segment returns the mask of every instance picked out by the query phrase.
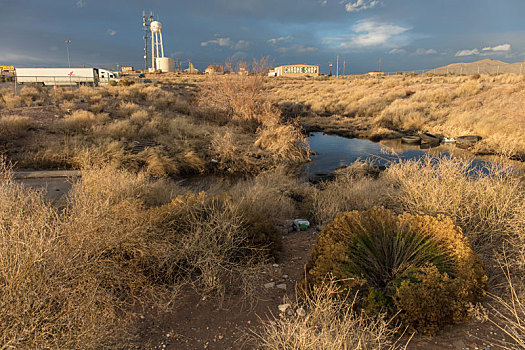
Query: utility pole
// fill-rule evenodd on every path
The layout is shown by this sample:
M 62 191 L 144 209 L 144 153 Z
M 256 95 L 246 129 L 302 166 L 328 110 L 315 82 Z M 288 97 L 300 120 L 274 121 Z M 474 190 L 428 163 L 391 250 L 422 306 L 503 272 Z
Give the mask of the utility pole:
M 339 73 L 339 55 L 337 55 L 336 58 L 337 65 L 336 72 L 336 77 L 338 77 Z
M 69 40 L 65 40 L 66 47 L 67 53 L 68 67 L 71 68 L 70 60 L 69 45 L 72 42 Z
M 332 63 L 330 60 L 329 65 L 329 76 L 332 76 Z
M 346 60 L 343 60 L 343 76 L 345 76 L 345 68 Z
M 381 72 L 381 66 L 382 60 L 380 57 L 379 62 L 379 72 Z

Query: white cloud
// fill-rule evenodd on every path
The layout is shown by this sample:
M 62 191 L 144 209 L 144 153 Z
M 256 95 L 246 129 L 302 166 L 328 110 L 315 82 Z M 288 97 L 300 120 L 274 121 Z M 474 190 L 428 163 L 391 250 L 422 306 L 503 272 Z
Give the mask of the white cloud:
M 269 43 L 273 44 L 277 44 L 278 42 L 293 39 L 293 37 L 291 36 L 286 36 L 284 37 L 272 38 L 266 41 Z
M 383 4 L 378 0 L 356 0 L 355 2 L 351 1 L 345 4 L 345 10 L 348 12 L 356 12 L 369 9 L 374 7 L 380 4 Z
M 248 48 L 250 45 L 250 41 L 240 40 L 232 47 L 237 50 L 242 50 Z
M 288 47 L 282 47 L 277 49 L 278 52 L 285 53 L 291 52 L 296 53 L 310 53 L 317 52 L 318 48 L 307 46 L 305 46 L 301 44 L 295 44 Z
M 211 44 L 215 44 L 222 47 L 228 47 L 232 45 L 232 40 L 229 38 L 216 38 L 218 39 L 214 39 L 203 42 L 201 42 L 201 46 L 207 46 Z
M 210 40 L 203 42 L 201 42 L 201 46 L 206 47 L 204 46 L 213 45 L 217 45 L 221 47 L 230 47 L 230 48 L 238 50 L 245 49 L 252 43 L 248 42 L 250 41 L 240 40 L 236 42 L 231 39 L 232 38 L 226 37 L 227 38 L 218 37 L 220 38 Z
M 85 0 L 79 0 L 76 2 L 76 6 L 80 8 L 81 8 L 85 7 L 86 3 Z
M 320 5 L 323 7 L 327 4 L 327 0 L 319 0 Z
M 114 36 L 117 32 L 117 31 L 112 29 L 108 29 L 107 32 L 110 36 Z
M 511 50 L 511 45 L 509 44 L 503 44 L 492 47 L 486 47 L 482 49 L 482 51 L 486 51 L 501 52 L 507 52 Z
M 408 37 L 401 35 L 409 30 L 409 28 L 387 23 L 383 23 L 372 20 L 361 20 L 351 28 L 355 34 L 344 35 L 340 37 L 330 38 L 323 38 L 323 44 L 330 45 L 340 43 L 336 46 L 345 49 L 366 48 L 379 46 L 396 48 L 397 47 L 406 45 L 408 42 Z
M 389 51 L 389 54 L 401 54 L 406 53 L 406 50 L 404 49 L 393 49 Z
M 434 55 L 438 53 L 435 49 L 430 49 L 418 48 L 415 52 L 416 55 Z
M 484 56 L 488 56 L 492 54 L 502 54 L 509 53 L 510 50 L 511 52 L 511 45 L 507 43 L 508 44 L 503 44 L 492 47 L 485 47 L 480 50 L 480 49 L 462 50 L 458 51 L 455 55 L 457 57 L 477 55 Z
M 455 56 L 457 57 L 470 56 L 475 55 L 479 55 L 480 53 L 478 49 L 473 49 L 471 50 L 461 50 L 457 52 L 456 52 Z

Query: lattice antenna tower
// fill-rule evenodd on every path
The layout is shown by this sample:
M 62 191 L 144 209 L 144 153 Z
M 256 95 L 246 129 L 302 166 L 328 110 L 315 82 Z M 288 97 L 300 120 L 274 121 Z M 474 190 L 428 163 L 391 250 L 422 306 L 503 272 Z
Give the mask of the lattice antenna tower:
M 143 10 L 143 16 L 142 14 L 143 21 L 144 37 L 143 37 L 145 45 L 144 48 L 144 56 L 145 70 L 149 69 L 148 68 L 148 63 L 150 55 L 149 52 L 149 47 L 150 31 L 150 27 L 151 23 L 153 20 L 153 15 L 151 11 L 150 11 L 148 16 Z

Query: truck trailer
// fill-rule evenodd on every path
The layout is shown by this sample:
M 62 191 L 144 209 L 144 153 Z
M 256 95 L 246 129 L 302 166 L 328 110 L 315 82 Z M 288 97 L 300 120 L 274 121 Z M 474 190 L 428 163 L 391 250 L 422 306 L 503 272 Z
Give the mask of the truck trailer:
M 118 79 L 114 73 L 107 70 L 95 68 L 15 68 L 16 78 L 17 84 L 31 84 L 45 86 L 69 86 L 84 85 L 91 86 L 106 85 L 112 80 L 118 81 Z

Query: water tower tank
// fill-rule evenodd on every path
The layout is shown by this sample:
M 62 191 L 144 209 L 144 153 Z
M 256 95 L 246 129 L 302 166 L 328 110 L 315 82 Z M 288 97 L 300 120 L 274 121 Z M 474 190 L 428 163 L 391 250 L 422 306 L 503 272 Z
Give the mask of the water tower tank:
M 154 33 L 160 33 L 162 28 L 162 27 L 161 23 L 157 21 L 152 21 L 150 25 L 151 31 Z

